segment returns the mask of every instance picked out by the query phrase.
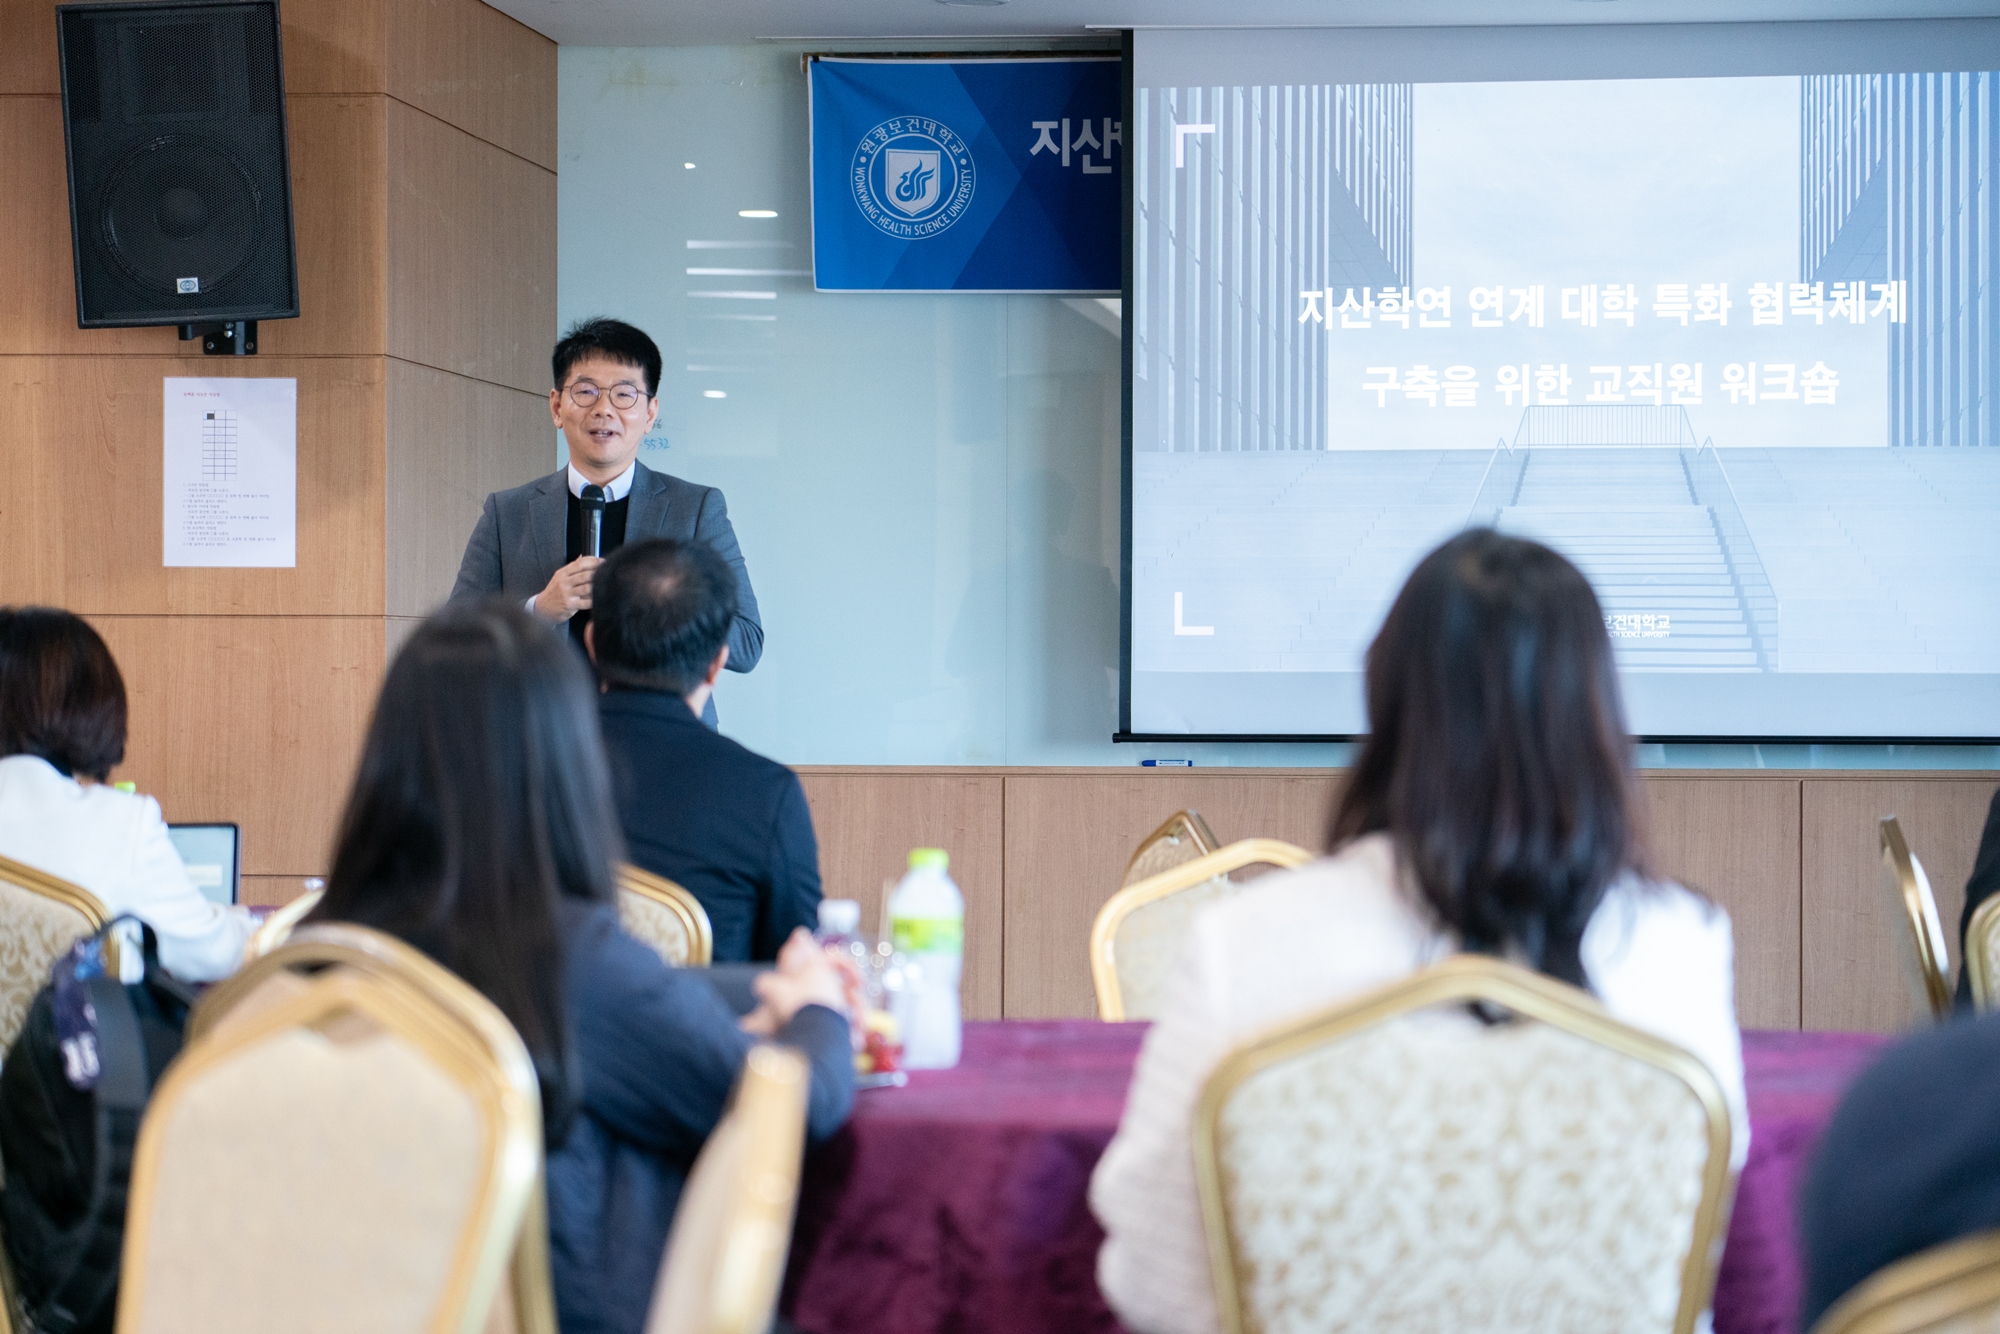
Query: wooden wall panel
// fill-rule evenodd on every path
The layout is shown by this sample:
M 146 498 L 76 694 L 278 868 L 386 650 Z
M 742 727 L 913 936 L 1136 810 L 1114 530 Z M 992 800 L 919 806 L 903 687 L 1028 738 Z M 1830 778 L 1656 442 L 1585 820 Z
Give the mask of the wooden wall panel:
M 60 78 L 56 50 L 55 0 L 0 0 L 0 95 L 41 95 L 54 97 L 60 94 Z
M 468 133 L 553 172 L 556 168 L 556 43 L 478 0 L 401 0 L 390 11 L 387 91 L 393 96 Z
M 386 32 L 388 22 L 384 4 L 366 0 L 282 0 L 284 73 L 287 97 L 326 94 L 370 94 L 386 92 Z
M 0 600 L 44 602 L 91 614 L 381 615 L 383 609 L 382 358 L 289 358 L 248 358 L 0 357 L 0 404 L 15 448 L 7 487 L 0 488 Z M 162 567 L 162 376 L 201 375 L 295 376 L 299 379 L 298 522 L 297 566 L 293 569 L 169 569 Z
M 233 820 L 244 827 L 243 870 L 250 875 L 324 875 L 333 833 L 380 681 L 385 627 L 379 617 L 210 617 L 182 616 L 92 616 L 119 663 L 128 688 L 131 721 L 127 758 L 113 775 L 159 798 L 169 821 Z
M 1006 783 L 1005 1012 L 1009 1018 L 1084 1017 L 1096 1013 L 1086 947 L 1095 913 L 1119 885 L 1126 865 L 1138 842 L 1178 809 L 1197 809 L 1224 843 L 1251 836 L 1275 837 L 1318 851 L 1341 776 L 1337 772 L 1282 770 L 1148 771 L 1120 769 L 1012 771 Z
M 1746 1027 L 1792 1029 L 1800 1025 L 1799 781 L 1796 777 L 1650 771 L 1642 775 L 1657 871 L 1708 895 L 1730 913 L 1735 939 L 1736 1004 L 1739 1023 Z
M 305 892 L 305 877 L 274 875 L 241 875 L 239 887 L 240 902 L 246 906 L 281 907 Z
M 282 0 L 286 94 L 381 92 L 385 90 L 384 39 L 385 23 L 381 4 L 348 0 Z M 0 94 L 60 95 L 54 0 L 0 0 Z
M 389 350 L 404 360 L 538 394 L 548 391 L 550 350 L 556 331 L 555 290 L 556 174 L 465 133 L 429 115 L 393 101 L 389 103 Z
M 1873 809 L 1900 809 L 1932 871 L 1952 927 L 1959 895 L 1996 778 L 1991 775 L 1906 775 L 1853 779 L 1783 773 L 1649 771 L 1642 776 L 1658 869 L 1710 895 L 1730 912 L 1736 933 L 1739 1018 L 1748 1027 L 1889 1028 L 1905 1013 L 1899 973 L 1876 897 Z M 1341 776 L 1331 771 L 1227 770 L 1145 774 L 1126 769 L 999 769 L 938 771 L 939 775 L 991 775 L 1004 782 L 1003 1007 L 1009 1017 L 1083 1016 L 1094 1011 L 1085 955 L 1089 926 L 1137 841 L 1175 809 L 1197 808 L 1224 841 L 1260 833 L 1316 847 Z M 906 797 L 913 770 L 806 770 L 809 792 L 838 774 L 842 787 L 841 830 L 831 837 L 822 822 L 823 859 L 829 878 L 853 881 L 852 850 L 860 849 L 866 866 L 894 865 L 910 838 L 874 833 L 870 811 L 893 812 Z M 1846 886 L 1845 899 L 1827 894 L 1827 886 Z
M 52 0 L 0 0 L 0 158 L 10 169 L 0 200 L 0 403 L 11 429 L 0 449 L 0 602 L 45 601 L 92 614 L 119 655 L 132 694 L 133 732 L 126 775 L 160 798 L 172 817 L 233 819 L 242 824 L 253 895 L 286 896 L 288 880 L 320 870 L 388 651 L 416 622 L 386 616 L 391 582 L 406 613 L 439 599 L 477 509 L 451 515 L 456 532 L 422 531 L 405 505 L 391 526 L 384 483 L 393 455 L 408 496 L 448 488 L 489 490 L 539 472 L 549 453 L 536 398 L 490 385 L 443 383 L 411 361 L 540 392 L 554 323 L 554 47 L 473 0 L 286 0 L 283 13 L 302 318 L 264 323 L 255 359 L 204 358 L 169 329 L 77 329 Z M 164 570 L 161 566 L 161 377 L 167 375 L 296 376 L 300 382 L 298 562 L 294 570 Z M 397 99 L 462 122 L 504 148 L 485 143 Z M 393 448 L 387 416 L 392 377 L 401 414 Z M 389 90 L 390 29 L 399 40 L 396 92 Z M 440 406 L 457 413 L 464 435 L 435 425 Z M 418 354 L 391 368 L 390 345 Z
M 963 1004 L 968 1018 L 998 1018 L 1002 1012 L 1002 777 L 998 771 L 806 768 L 799 770 L 818 836 L 824 895 L 856 899 L 863 907 L 863 932 L 877 932 L 883 883 L 901 877 L 911 848 L 938 846 L 951 853 L 951 875 L 965 895 L 967 915 Z
M 300 318 L 260 323 L 260 355 L 377 355 L 386 349 L 385 319 L 388 284 L 387 162 L 387 100 L 378 96 L 288 97 L 296 247 L 299 258 Z
M 449 596 L 469 537 L 489 492 L 522 484 L 553 469 L 554 450 L 545 397 L 392 359 L 387 364 L 387 607 L 392 615 L 423 616 Z
M 386 290 L 385 101 L 378 98 L 294 98 L 288 101 L 302 316 L 296 320 L 265 321 L 259 327 L 261 355 L 378 355 L 384 348 L 384 295 Z M 65 353 L 171 356 L 196 364 L 216 362 L 201 355 L 199 342 L 181 342 L 173 328 L 79 329 L 60 104 L 54 97 L 0 97 L 0 161 L 7 164 L 8 188 L 0 191 L 0 234 L 8 237 L 9 251 L 0 261 L 6 282 L 6 318 L 0 320 L 0 355 Z
M 1901 968 L 1900 935 L 1907 928 L 1882 878 L 1877 820 L 1896 814 L 1915 855 L 1926 867 L 1956 966 L 1964 885 L 1970 873 L 1988 807 L 2000 775 L 1905 774 L 1806 778 L 1802 806 L 1803 938 L 1802 1010 L 1804 1028 L 1894 1031 L 1910 1026 L 1916 1015 Z

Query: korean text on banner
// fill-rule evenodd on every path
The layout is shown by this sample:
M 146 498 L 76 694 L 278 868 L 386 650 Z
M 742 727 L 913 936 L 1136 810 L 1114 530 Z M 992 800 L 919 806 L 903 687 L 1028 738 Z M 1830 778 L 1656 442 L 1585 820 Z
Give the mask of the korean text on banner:
M 874 60 L 815 59 L 811 66 L 814 285 L 821 291 L 856 290 L 1115 293 L 1121 289 L 1121 187 L 1126 164 L 1119 60 L 1101 57 L 1072 59 Z

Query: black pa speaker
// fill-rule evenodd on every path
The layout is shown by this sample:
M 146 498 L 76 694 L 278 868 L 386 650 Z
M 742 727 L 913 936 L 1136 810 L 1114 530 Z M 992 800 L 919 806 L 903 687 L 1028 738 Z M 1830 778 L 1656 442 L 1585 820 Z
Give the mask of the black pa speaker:
M 85 327 L 165 325 L 244 328 L 243 322 L 299 315 L 277 0 L 207 3 L 68 4 L 57 7 L 79 325 Z

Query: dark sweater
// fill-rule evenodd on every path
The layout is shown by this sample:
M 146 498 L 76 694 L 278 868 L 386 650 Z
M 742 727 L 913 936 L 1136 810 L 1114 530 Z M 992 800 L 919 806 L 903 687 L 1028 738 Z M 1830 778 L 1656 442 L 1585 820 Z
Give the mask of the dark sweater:
M 1848 1092 L 1815 1150 L 1799 1204 L 1807 1274 L 1802 1328 L 1809 1328 L 1838 1298 L 1883 1266 L 1932 1246 L 2000 1224 L 2000 1048 L 2000 1017 L 1960 1020 L 1901 1042 L 1866 1071 Z
M 552 1271 L 562 1334 L 640 1334 L 679 1196 L 697 1154 L 719 1120 L 753 1040 L 738 1028 L 735 1015 L 697 969 L 671 969 L 650 949 L 623 935 L 611 906 L 565 904 L 565 998 L 573 1058 L 582 1081 L 581 1105 L 564 1142 L 547 1157 L 547 1182 Z M 809 1005 L 777 1037 L 807 1053 L 813 1066 L 807 1130 L 809 1143 L 824 1139 L 845 1123 L 853 1098 L 852 1055 L 846 1021 L 829 1009 Z
M 666 693 L 613 688 L 600 698 L 600 713 L 616 803 L 632 862 L 682 885 L 699 899 L 711 920 L 715 962 L 770 961 L 795 926 L 815 927 L 821 893 L 816 842 L 810 812 L 795 773 L 704 726 L 681 698 Z

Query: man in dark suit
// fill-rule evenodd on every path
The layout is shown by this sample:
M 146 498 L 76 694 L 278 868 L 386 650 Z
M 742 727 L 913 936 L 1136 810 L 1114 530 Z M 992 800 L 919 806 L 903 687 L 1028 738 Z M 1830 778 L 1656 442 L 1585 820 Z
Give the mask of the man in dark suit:
M 661 353 L 645 332 L 620 321 L 596 317 L 576 325 L 555 345 L 550 414 L 567 441 L 570 462 L 563 470 L 516 488 L 490 494 L 465 551 L 451 601 L 503 594 L 523 601 L 531 612 L 551 625 L 568 621 L 571 637 L 581 646 L 592 608 L 591 579 L 601 559 L 585 550 L 589 513 L 601 505 L 601 552 L 607 555 L 628 539 L 667 538 L 704 543 L 719 554 L 735 576 L 736 598 L 728 631 L 729 670 L 748 673 L 762 654 L 763 634 L 756 600 L 721 491 L 650 470 L 636 460 L 641 443 L 657 419 Z M 717 726 L 713 701 L 703 705 L 702 722 Z
M 1991 801 L 1981 840 L 1976 853 L 1975 865 L 1966 887 L 1960 927 L 1960 952 L 1961 965 L 1957 993 L 1957 1007 L 1968 1011 L 1973 1005 L 1969 969 L 1965 966 L 1967 934 L 1973 917 L 1982 904 L 2000 890 L 2000 790 L 1996 790 Z
M 681 884 L 699 899 L 712 922 L 715 962 L 771 961 L 795 927 L 814 927 L 821 895 L 815 835 L 801 785 L 792 771 L 701 725 L 698 717 L 727 662 L 736 587 L 729 565 L 707 544 L 655 539 L 626 544 L 595 568 L 592 592 L 594 615 L 584 637 L 604 688 L 599 707 L 620 819 L 633 863 Z

